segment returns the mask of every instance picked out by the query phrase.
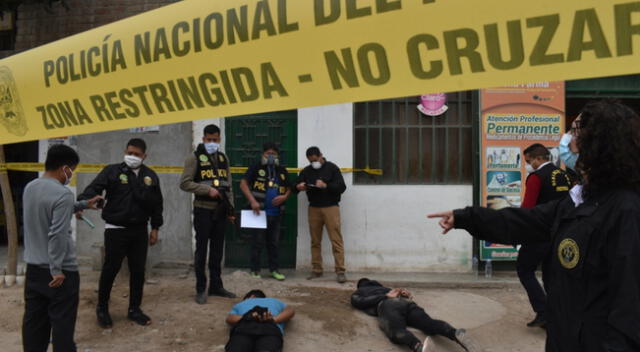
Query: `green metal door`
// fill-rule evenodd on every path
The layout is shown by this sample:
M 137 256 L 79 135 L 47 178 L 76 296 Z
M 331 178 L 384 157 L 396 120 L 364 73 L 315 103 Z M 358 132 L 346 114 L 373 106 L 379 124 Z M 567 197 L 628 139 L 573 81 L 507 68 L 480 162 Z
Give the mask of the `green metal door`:
M 226 152 L 230 160 L 232 167 L 247 167 L 258 160 L 262 153 L 262 146 L 265 142 L 272 141 L 280 145 L 280 163 L 288 168 L 297 168 L 297 110 L 292 110 L 245 116 L 225 118 L 225 134 Z M 279 249 L 279 263 L 281 268 L 295 268 L 296 258 L 297 228 L 297 196 L 293 195 L 286 201 L 284 218 L 282 222 Z M 225 266 L 245 268 L 249 266 L 250 244 L 249 240 L 250 232 L 236 225 L 228 228 L 225 240 Z M 238 220 L 240 210 L 248 208 L 247 202 L 238 185 L 244 174 L 233 174 L 233 188 Z M 266 267 L 266 247 L 262 252 L 262 267 Z M 295 182 L 296 173 L 290 173 L 291 182 Z

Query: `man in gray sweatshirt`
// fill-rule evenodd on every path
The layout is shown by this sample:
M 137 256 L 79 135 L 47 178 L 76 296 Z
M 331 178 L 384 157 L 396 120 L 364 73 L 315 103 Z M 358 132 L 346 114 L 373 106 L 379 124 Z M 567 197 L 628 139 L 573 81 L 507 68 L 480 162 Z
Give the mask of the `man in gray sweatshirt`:
M 22 333 L 24 351 L 46 351 L 51 337 L 54 351 L 66 351 L 75 352 L 74 332 L 79 298 L 79 279 L 75 248 L 70 226 L 72 214 L 87 208 L 96 209 L 97 202 L 103 198 L 99 196 L 75 204 L 73 194 L 69 188 L 65 187 L 70 181 L 80 160 L 74 149 L 64 145 L 54 145 L 48 150 L 44 176 L 29 183 L 26 187 L 23 195 L 24 237 L 24 259 L 27 264 L 25 292 L 25 310 Z

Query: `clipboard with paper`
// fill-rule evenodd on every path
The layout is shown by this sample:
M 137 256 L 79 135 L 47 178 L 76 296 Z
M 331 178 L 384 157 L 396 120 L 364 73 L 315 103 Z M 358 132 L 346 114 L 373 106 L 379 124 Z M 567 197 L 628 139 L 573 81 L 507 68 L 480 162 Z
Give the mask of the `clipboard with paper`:
M 241 210 L 241 228 L 265 229 L 267 228 L 267 221 L 266 212 L 261 210 L 259 214 L 255 214 L 252 210 Z

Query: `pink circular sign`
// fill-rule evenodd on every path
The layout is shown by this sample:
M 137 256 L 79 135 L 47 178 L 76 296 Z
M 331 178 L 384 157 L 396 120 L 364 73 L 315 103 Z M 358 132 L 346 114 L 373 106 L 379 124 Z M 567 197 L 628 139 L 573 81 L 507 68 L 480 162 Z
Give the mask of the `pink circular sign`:
M 441 115 L 449 109 L 446 105 L 446 93 L 436 93 L 432 94 L 421 95 L 420 99 L 420 103 L 417 107 L 419 111 L 423 114 L 430 116 L 437 116 Z

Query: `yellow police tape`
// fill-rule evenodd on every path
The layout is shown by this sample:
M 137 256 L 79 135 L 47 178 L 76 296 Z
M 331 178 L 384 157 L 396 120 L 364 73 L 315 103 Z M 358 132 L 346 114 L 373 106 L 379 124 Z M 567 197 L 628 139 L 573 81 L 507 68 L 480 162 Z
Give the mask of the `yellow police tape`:
M 0 164 L 0 172 L 5 172 L 8 170 L 14 171 L 35 172 L 39 172 L 44 171 L 44 163 L 13 162 L 12 163 Z M 108 164 L 88 164 L 82 163 L 77 166 L 76 172 L 81 173 L 99 173 Z M 181 174 L 183 171 L 183 167 L 177 166 L 163 166 L 149 165 L 156 173 L 175 174 Z M 383 171 L 380 169 L 362 168 L 364 169 L 348 168 L 341 168 L 341 172 L 345 173 L 362 172 L 373 175 L 382 175 Z M 235 174 L 245 173 L 248 168 L 246 167 L 231 167 L 231 172 Z M 291 173 L 298 173 L 303 169 L 297 168 L 287 168 L 287 171 Z
M 567 80 L 637 73 L 640 53 L 640 1 L 626 0 L 343 0 L 193 0 L 179 2 L 97 28 L 0 60 L 0 144 L 212 118 L 252 114 L 305 107 L 485 88 L 531 82 Z

